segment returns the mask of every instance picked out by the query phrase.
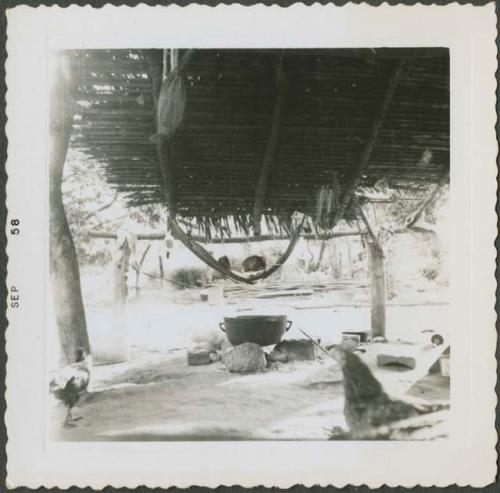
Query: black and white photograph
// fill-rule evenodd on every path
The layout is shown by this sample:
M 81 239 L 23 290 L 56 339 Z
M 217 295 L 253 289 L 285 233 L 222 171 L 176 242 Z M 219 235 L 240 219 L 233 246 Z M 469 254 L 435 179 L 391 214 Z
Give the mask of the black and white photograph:
M 450 389 L 447 242 L 449 179 L 449 50 L 441 48 L 287 49 L 167 49 L 79 50 L 56 52 L 51 105 L 51 201 L 50 260 L 57 334 L 51 341 L 54 357 L 50 391 L 57 405 L 50 411 L 51 435 L 59 440 L 428 440 L 445 438 Z
M 492 7 L 356 5 L 296 6 L 219 6 L 18 8 L 8 11 L 7 106 L 7 332 L 6 425 L 9 487 L 215 487 L 367 486 L 484 486 L 496 476 L 495 318 L 496 156 L 495 122 L 496 20 Z

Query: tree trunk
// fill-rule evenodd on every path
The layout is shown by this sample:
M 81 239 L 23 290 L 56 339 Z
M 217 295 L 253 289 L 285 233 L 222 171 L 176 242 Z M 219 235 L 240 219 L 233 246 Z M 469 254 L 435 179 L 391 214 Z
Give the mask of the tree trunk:
M 384 258 L 383 253 L 377 245 L 371 242 L 368 242 L 370 278 L 371 296 L 371 321 L 372 337 L 385 337 L 386 321 L 386 307 L 385 305 L 386 297 Z
M 50 146 L 49 169 L 50 237 L 50 276 L 61 349 L 61 364 L 67 364 L 75 361 L 77 349 L 82 347 L 88 354 L 90 350 L 84 308 L 82 299 L 79 270 L 75 247 L 64 210 L 61 187 L 63 170 L 72 128 L 73 110 L 73 102 L 70 90 L 70 76 L 60 65 L 50 96 Z

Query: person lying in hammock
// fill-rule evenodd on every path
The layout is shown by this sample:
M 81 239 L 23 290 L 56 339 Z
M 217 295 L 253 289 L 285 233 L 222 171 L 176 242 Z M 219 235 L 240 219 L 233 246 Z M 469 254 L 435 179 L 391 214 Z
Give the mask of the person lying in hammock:
M 264 256 L 253 255 L 246 258 L 243 262 L 243 272 L 253 272 L 262 271 L 266 269 L 266 261 Z
M 252 255 L 244 259 L 242 265 L 244 273 L 251 272 L 255 272 L 264 271 L 266 268 L 266 261 L 264 257 L 256 255 Z M 223 267 L 228 270 L 232 270 L 230 259 L 225 255 L 218 258 L 218 263 Z

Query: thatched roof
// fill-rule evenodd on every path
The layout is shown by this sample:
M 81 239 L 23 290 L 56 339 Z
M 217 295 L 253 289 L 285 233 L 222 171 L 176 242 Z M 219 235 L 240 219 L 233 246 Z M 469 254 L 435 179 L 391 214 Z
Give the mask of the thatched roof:
M 348 190 L 366 147 L 395 66 L 402 58 L 406 61 L 361 178 L 362 184 L 369 185 L 384 177 L 393 187 L 436 183 L 449 168 L 449 57 L 447 49 L 411 49 L 195 50 L 183 72 L 187 88 L 186 106 L 182 127 L 175 133 L 172 163 L 173 198 L 179 216 L 201 218 L 236 216 L 250 218 L 254 207 L 257 183 L 271 135 L 276 102 L 279 73 L 286 73 L 287 87 L 263 204 L 263 212 L 266 217 L 287 218 L 294 210 L 315 215 L 318 190 L 322 185 L 331 184 L 337 176 L 341 194 Z M 127 195 L 128 203 L 136 205 L 163 202 L 157 148 L 148 138 L 156 132 L 151 73 L 151 50 L 89 50 L 74 52 L 80 63 L 79 99 L 81 110 L 76 122 L 72 145 L 104 163 L 108 182 Z

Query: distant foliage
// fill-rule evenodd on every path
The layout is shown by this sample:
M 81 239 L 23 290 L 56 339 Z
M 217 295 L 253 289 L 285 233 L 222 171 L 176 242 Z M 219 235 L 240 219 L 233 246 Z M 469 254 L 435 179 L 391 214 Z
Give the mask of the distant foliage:
M 448 285 L 448 279 L 446 265 L 446 257 L 445 252 L 437 249 L 432 249 L 431 251 L 430 260 L 429 264 L 422 269 L 421 273 L 426 280 L 433 282 L 435 282 L 440 285 Z
M 444 186 L 432 202 L 428 205 L 416 225 L 419 226 L 420 220 L 428 228 L 428 234 L 423 230 L 419 232 L 415 232 L 409 236 L 389 235 L 385 244 L 386 254 L 386 266 L 389 280 L 388 289 L 389 297 L 398 293 L 399 285 L 406 285 L 411 278 L 422 279 L 440 286 L 448 286 L 447 255 L 444 237 L 436 236 L 442 233 L 440 227 L 447 218 L 447 206 L 449 198 L 449 186 Z M 413 190 L 388 190 L 393 200 L 387 203 L 371 204 L 365 204 L 363 208 L 375 230 L 383 225 L 394 231 L 404 226 L 406 218 L 415 212 L 434 189 L 434 185 L 426 185 L 417 192 Z
M 132 221 L 149 228 L 158 228 L 162 221 L 162 208 L 157 206 L 147 206 L 132 208 L 126 208 L 123 200 L 106 182 L 102 166 L 77 151 L 69 150 L 63 178 L 62 189 L 64 206 L 70 229 L 72 233 L 80 264 L 101 265 L 111 262 L 114 241 L 90 238 L 89 231 L 93 229 L 99 229 L 109 231 L 116 231 L 126 221 Z
M 429 281 L 434 281 L 438 278 L 439 274 L 439 270 L 437 266 L 430 266 L 423 268 L 421 271 L 422 275 Z

